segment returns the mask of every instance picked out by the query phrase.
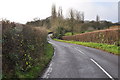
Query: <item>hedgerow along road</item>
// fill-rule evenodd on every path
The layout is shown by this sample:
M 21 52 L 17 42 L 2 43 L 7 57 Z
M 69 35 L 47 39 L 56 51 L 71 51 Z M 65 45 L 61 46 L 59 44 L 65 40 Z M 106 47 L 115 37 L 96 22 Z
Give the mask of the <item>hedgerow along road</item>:
M 52 44 L 54 47 L 54 55 L 48 67 L 42 77 L 43 78 L 108 78 L 112 80 L 117 80 L 114 78 L 118 78 L 118 56 L 113 54 L 108 53 L 100 50 L 83 46 L 74 44 L 67 43 L 55 41 L 50 38 L 50 35 L 48 35 L 48 42 Z

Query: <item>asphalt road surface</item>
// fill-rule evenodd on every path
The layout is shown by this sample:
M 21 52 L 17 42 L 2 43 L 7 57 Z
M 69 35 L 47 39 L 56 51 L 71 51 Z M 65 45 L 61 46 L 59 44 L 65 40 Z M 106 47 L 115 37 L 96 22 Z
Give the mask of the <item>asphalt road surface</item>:
M 54 55 L 51 62 L 50 63 L 49 67 L 46 70 L 42 77 L 43 78 L 108 78 L 112 80 L 117 80 L 113 78 L 118 78 L 118 56 L 112 54 L 96 49 L 83 46 L 74 44 L 66 43 L 55 41 L 49 38 L 48 37 L 49 43 L 51 43 L 53 45 L 55 50 Z

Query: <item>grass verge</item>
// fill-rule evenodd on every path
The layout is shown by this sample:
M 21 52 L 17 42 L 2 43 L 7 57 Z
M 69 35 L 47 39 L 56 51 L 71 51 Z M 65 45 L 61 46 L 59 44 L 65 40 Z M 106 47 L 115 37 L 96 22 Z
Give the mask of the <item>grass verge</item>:
M 53 55 L 54 51 L 54 49 L 52 45 L 48 43 L 44 46 L 44 49 L 45 53 L 44 54 L 40 60 L 40 62 L 31 68 L 32 69 L 27 72 L 17 71 L 16 72 L 17 76 L 20 78 L 38 78 L 38 76 L 41 76 L 43 72 L 43 71 L 46 67 L 50 61 Z
M 67 41 L 65 40 L 53 39 L 57 41 L 69 43 L 81 45 L 89 47 L 95 48 L 106 51 L 110 53 L 117 54 L 115 55 L 120 55 L 119 51 L 120 53 L 120 47 L 115 45 L 111 45 L 100 43 L 86 42 L 72 41 Z
M 65 32 L 65 36 L 71 36 L 73 34 L 71 32 L 67 32 L 66 34 Z M 74 35 L 75 35 L 80 33 L 74 33 Z

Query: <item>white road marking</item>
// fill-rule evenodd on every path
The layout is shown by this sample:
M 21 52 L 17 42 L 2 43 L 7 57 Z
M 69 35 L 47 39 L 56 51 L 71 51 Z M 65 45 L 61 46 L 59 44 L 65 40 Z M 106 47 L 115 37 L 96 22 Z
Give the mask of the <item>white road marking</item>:
M 53 59 L 55 55 L 56 51 L 56 48 L 54 46 L 54 52 L 52 58 Z
M 91 58 L 90 60 L 98 66 L 111 80 L 114 80 L 114 78 L 103 68 L 93 59 Z M 87 55 L 85 53 L 75 48 L 76 50 L 85 55 Z
M 54 48 L 54 53 L 52 58 L 52 60 L 55 55 L 56 51 L 56 50 L 55 46 L 53 46 Z M 49 41 L 50 44 L 55 45 L 56 45 L 56 44 Z
M 47 70 L 44 74 L 42 78 L 49 78 L 49 76 L 52 71 L 52 64 L 51 62 Z
M 49 66 L 45 73 L 44 74 L 42 78 L 47 78 L 45 79 L 49 78 L 49 76 L 52 71 L 52 60 L 55 55 L 56 48 L 54 46 L 54 53 Z M 49 42 L 50 44 L 55 45 L 57 45 L 51 42 Z
M 111 80 L 115 80 L 114 79 L 104 68 L 101 68 L 103 67 L 99 65 L 95 60 L 91 58 L 90 60 L 98 66 Z M 49 78 L 50 73 L 52 72 L 52 67 L 51 69 L 52 64 L 52 62 L 49 67 L 43 77 L 44 78 Z M 87 55 L 85 53 L 75 48 L 76 50 L 85 55 Z M 54 45 L 57 45 L 51 42 L 48 42 Z M 86 48 L 88 48 L 87 46 Z M 67 45 L 67 47 L 68 47 L 68 46 Z M 69 47 L 70 47 L 70 46 L 69 45 Z
M 86 54 L 79 50 L 75 48 L 76 50 L 85 55 L 86 55 Z
M 79 52 L 85 55 L 85 53 L 81 52 L 83 51 L 78 50 Z
M 49 41 L 47 41 L 51 44 L 56 45 L 56 44 Z
M 93 59 L 89 59 L 98 66 L 108 77 L 112 80 L 114 80 L 114 78 L 103 68 Z

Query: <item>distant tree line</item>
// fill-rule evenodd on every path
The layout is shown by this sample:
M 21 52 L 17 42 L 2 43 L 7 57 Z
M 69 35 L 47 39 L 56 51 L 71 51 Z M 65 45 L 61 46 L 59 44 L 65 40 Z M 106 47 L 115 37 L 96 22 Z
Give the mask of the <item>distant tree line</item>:
M 38 19 L 34 19 L 34 21 L 27 22 L 26 24 L 28 25 L 38 27 L 36 26 L 43 27 L 43 26 L 49 29 L 50 27 L 51 29 L 50 21 L 49 17 L 47 18 L 42 20 Z
M 63 16 L 63 12 L 62 7 L 59 7 L 58 12 L 56 9 L 56 5 L 54 4 L 52 5 L 51 16 L 47 18 L 42 20 L 38 19 L 33 20 L 35 21 L 28 22 L 25 24 L 35 26 L 45 27 L 50 30 L 54 32 L 54 36 L 58 38 L 62 38 L 60 37 L 62 36 L 67 32 L 71 32 L 73 36 L 75 32 L 76 33 L 82 33 L 91 31 L 105 29 L 110 27 L 111 26 L 116 25 L 120 25 L 117 23 L 113 23 L 109 21 L 104 21 L 106 20 L 102 21 L 101 22 L 100 17 L 98 14 L 96 17 L 96 21 L 85 21 L 84 19 L 85 15 L 84 17 L 84 12 L 79 11 L 74 9 L 70 9 L 68 13 L 68 17 L 66 18 Z

